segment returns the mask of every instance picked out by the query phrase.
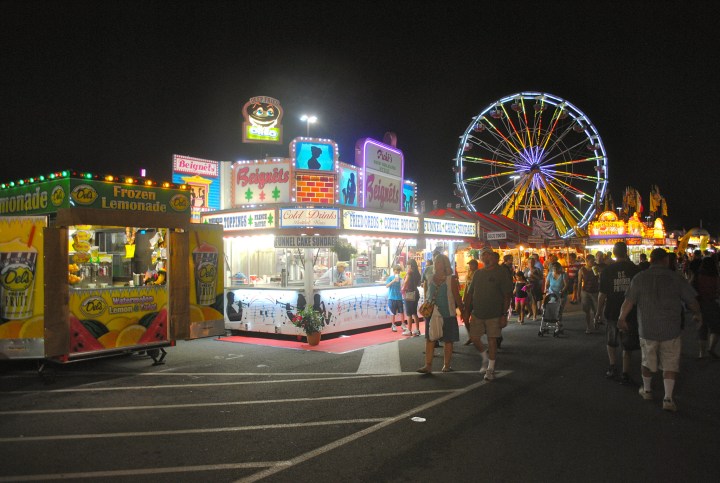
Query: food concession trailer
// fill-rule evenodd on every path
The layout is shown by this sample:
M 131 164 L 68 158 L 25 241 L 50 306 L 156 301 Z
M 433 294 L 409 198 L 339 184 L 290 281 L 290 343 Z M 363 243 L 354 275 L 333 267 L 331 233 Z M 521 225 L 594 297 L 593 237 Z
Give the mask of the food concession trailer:
M 127 352 L 146 351 L 158 365 L 165 358 L 165 346 L 173 345 L 175 340 L 218 334 L 223 332 L 222 301 L 223 283 L 218 264 L 222 257 L 222 230 L 210 226 L 190 225 L 190 193 L 181 186 L 128 177 L 101 176 L 67 170 L 45 176 L 0 184 L 0 357 L 4 359 L 36 359 L 42 361 L 65 362 Z

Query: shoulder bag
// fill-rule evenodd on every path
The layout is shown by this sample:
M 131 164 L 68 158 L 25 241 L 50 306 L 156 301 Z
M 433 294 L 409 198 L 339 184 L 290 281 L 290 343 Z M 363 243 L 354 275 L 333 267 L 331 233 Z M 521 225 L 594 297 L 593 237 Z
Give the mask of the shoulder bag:
M 438 308 L 436 306 L 430 319 L 428 335 L 428 339 L 431 341 L 435 341 L 441 339 L 443 336 L 443 328 L 444 320 Z

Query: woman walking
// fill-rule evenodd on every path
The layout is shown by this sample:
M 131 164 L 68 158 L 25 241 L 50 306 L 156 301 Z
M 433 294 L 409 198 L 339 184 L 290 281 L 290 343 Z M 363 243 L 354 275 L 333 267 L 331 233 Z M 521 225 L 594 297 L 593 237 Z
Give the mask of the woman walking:
M 410 259 L 408 269 L 402 289 L 403 297 L 405 305 L 405 312 L 408 318 L 408 324 L 407 329 L 403 331 L 402 335 L 407 336 L 420 336 L 420 325 L 418 314 L 418 301 L 420 297 L 418 287 L 421 281 L 421 277 L 418 265 L 415 259 Z M 413 332 L 413 321 L 416 325 L 416 330 Z
M 435 301 L 435 308 L 443 318 L 443 333 L 442 337 L 444 353 L 442 372 L 452 372 L 451 363 L 453 343 L 459 341 L 459 330 L 456 309 L 464 310 L 459 291 L 459 284 L 457 278 L 452 275 L 452 271 L 448 257 L 440 253 L 435 259 L 433 277 L 428 285 L 428 299 Z M 425 365 L 416 371 L 420 373 L 429 375 L 432 371 L 432 361 L 435 342 L 429 338 L 430 319 L 426 317 L 425 324 L 426 343 L 425 348 Z

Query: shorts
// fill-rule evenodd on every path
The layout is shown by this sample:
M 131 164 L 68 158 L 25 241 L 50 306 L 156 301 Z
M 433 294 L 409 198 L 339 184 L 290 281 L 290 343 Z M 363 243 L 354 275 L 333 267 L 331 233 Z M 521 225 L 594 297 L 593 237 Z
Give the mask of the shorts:
M 657 372 L 658 369 L 669 372 L 679 372 L 679 364 L 682 348 L 681 336 L 674 339 L 662 341 L 644 339 L 640 339 L 640 344 L 642 356 L 642 365 L 652 372 Z
M 487 319 L 480 319 L 471 314 L 470 320 L 469 333 L 470 338 L 480 338 L 484 335 L 493 338 L 497 338 L 501 337 L 502 328 L 499 317 Z
M 411 316 L 416 316 L 418 313 L 418 303 L 417 296 L 415 301 L 405 301 L 405 311 L 406 315 Z
M 515 305 L 524 303 L 527 301 L 527 297 L 515 297 Z
M 622 332 L 619 331 L 616 320 L 607 320 L 607 327 L 606 331 L 607 337 L 607 347 L 618 347 L 620 342 L 624 351 L 633 351 L 640 348 L 640 343 L 637 321 L 627 321 L 628 325 L 628 331 Z
M 389 302 L 389 308 L 393 316 L 399 313 L 402 314 L 403 312 L 403 301 L 401 300 L 396 300 L 390 299 Z
M 590 293 L 585 291 L 581 291 L 581 304 L 583 312 L 590 312 L 597 313 L 598 303 L 598 293 Z

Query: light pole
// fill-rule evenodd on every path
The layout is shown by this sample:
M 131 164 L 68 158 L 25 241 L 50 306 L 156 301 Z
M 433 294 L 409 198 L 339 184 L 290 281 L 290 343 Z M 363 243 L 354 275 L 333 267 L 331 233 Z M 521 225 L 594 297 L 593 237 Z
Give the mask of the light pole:
M 307 128 L 306 132 L 306 136 L 309 137 L 310 125 L 311 124 L 316 122 L 317 121 L 317 117 L 313 115 L 308 116 L 310 115 L 303 114 L 300 119 L 306 122 L 306 128 Z

